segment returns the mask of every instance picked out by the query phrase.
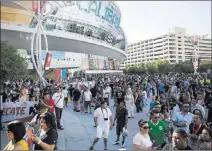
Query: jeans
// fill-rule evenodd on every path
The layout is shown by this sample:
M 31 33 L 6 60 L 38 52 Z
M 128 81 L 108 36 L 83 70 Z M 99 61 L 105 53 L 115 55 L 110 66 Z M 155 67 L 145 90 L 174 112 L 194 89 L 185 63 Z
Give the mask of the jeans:
M 62 116 L 63 108 L 61 108 L 55 107 L 55 110 L 57 122 L 57 127 L 60 128 L 61 126 L 60 121 Z

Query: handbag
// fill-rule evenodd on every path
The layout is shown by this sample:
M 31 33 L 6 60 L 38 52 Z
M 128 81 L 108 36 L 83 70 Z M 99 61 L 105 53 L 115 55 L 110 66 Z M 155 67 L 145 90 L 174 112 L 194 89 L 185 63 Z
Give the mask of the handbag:
M 122 136 L 126 137 L 130 135 L 129 134 L 126 128 L 123 128 L 123 131 Z

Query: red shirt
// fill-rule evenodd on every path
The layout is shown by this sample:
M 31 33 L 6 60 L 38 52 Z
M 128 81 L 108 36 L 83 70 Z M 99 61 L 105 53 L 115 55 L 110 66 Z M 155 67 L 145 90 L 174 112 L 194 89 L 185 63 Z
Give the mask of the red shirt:
M 46 101 L 47 105 L 52 106 L 53 108 L 49 109 L 49 111 L 54 113 L 54 105 L 55 105 L 54 101 L 51 99 Z

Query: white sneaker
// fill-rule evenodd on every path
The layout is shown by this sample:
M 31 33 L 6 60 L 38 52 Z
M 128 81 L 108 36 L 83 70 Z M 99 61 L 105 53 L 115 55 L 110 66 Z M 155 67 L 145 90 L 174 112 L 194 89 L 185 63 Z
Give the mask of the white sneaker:
M 120 141 L 116 141 L 112 144 L 115 145 L 121 144 L 120 143 Z
M 122 143 L 121 147 L 124 148 L 125 146 L 125 142 L 122 142 Z

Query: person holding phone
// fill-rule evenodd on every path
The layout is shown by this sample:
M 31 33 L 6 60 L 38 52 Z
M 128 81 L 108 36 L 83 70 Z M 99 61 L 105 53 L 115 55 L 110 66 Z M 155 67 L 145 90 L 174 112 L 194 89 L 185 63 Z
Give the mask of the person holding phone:
M 35 144 L 34 150 L 55 150 L 57 149 L 56 144 L 57 144 L 58 134 L 56 129 L 56 125 L 55 118 L 54 114 L 50 112 L 46 112 L 41 115 L 40 114 L 41 122 L 40 120 L 41 131 L 39 135 L 40 136 L 38 136 L 34 134 L 30 134 L 29 136 L 31 139 Z

